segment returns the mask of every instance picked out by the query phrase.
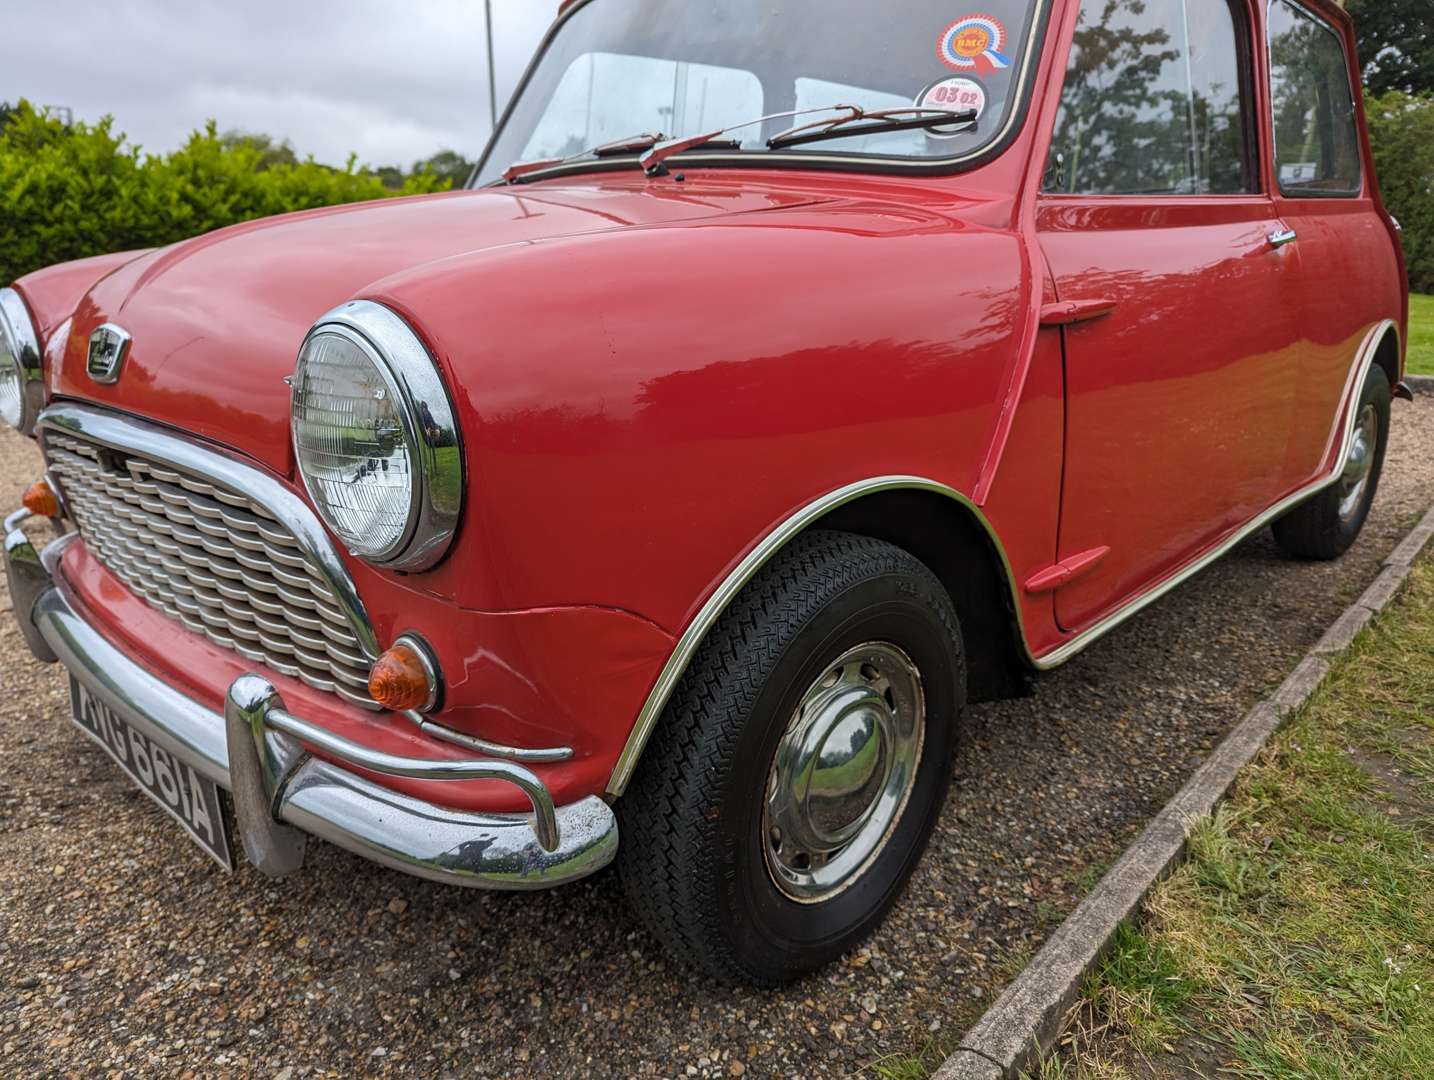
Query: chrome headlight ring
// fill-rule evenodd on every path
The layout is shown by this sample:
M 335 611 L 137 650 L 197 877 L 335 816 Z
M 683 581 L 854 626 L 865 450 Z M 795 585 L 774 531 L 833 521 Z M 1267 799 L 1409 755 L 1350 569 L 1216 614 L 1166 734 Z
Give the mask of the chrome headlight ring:
M 41 355 L 37 332 L 25 303 L 13 288 L 0 289 L 0 364 L 7 365 L 7 370 L 0 371 L 0 415 L 25 435 L 32 435 L 36 419 L 44 404 L 44 390 Z
M 461 439 L 449 394 L 433 357 L 410 326 L 389 308 L 371 301 L 354 301 L 336 308 L 318 320 L 303 342 L 293 380 L 293 442 L 299 473 L 310 498 L 327 526 L 352 553 L 386 569 L 418 573 L 437 564 L 445 556 L 458 526 L 464 492 L 464 469 Z M 406 498 L 392 483 L 381 485 L 372 497 L 392 504 L 397 498 L 404 506 L 385 506 L 384 510 L 404 514 L 402 528 L 393 527 L 384 542 L 371 545 L 359 543 L 325 493 L 325 485 L 317 475 L 313 455 L 337 456 L 326 450 L 317 451 L 301 437 L 302 415 L 306 407 L 306 367 L 317 348 L 324 344 L 358 348 L 381 379 L 373 391 L 375 399 L 389 395 L 400 431 L 383 433 L 403 455 L 408 465 Z M 364 462 L 351 486 L 358 487 L 376 475 Z

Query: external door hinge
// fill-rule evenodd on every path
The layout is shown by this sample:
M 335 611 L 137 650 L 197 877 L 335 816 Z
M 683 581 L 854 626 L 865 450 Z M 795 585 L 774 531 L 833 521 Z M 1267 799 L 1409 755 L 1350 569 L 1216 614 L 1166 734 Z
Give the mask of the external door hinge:
M 1040 316 L 1041 326 L 1047 328 L 1068 326 L 1101 318 L 1110 315 L 1118 305 L 1118 301 L 1107 299 L 1097 299 L 1080 301 L 1064 301 L 1043 306 Z
M 1111 550 L 1107 545 L 1078 554 L 1040 571 L 1027 580 L 1024 587 L 1027 594 L 1034 595 L 1057 591 L 1092 570 Z

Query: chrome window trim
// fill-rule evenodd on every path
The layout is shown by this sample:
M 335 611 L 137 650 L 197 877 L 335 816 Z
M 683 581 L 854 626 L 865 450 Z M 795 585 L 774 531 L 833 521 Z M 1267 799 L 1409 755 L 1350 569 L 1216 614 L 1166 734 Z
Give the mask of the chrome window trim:
M 1399 326 L 1395 320 L 1383 320 L 1367 333 L 1347 376 L 1343 396 L 1326 442 L 1325 461 L 1339 438 L 1339 449 L 1330 470 L 1274 504 L 1144 593 L 1139 594 L 1095 624 L 1038 657 L 1031 651 L 1015 574 L 1001 540 L 981 509 L 969 497 L 938 481 L 916 476 L 887 476 L 858 481 L 830 493 L 803 507 L 768 534 L 719 585 L 684 631 L 647 698 L 613 770 L 606 789 L 611 796 L 620 796 L 625 790 L 657 722 L 706 635 L 747 582 L 789 542 L 835 509 L 868 495 L 891 490 L 927 491 L 949 497 L 966 509 L 983 528 L 999 554 L 1016 621 L 1018 637 L 1027 662 L 1039 672 L 1056 669 L 1229 552 L 1235 546 L 1288 511 L 1338 481 L 1355 432 L 1350 419 L 1364 381 L 1384 340 L 1391 334 L 1402 350 Z
M 345 303 L 320 318 L 306 336 L 300 354 L 314 337 L 333 332 L 349 339 L 369 354 L 398 397 L 405 440 L 415 462 L 414 487 L 405 536 L 391 550 L 366 560 L 392 570 L 419 572 L 433 567 L 445 556 L 454 538 L 461 513 L 465 483 L 462 442 L 449 393 L 433 356 L 409 324 L 385 305 L 363 300 Z M 321 506 L 300 463 L 299 476 L 316 509 Z M 295 463 L 302 461 L 295 442 Z M 420 405 L 427 416 L 419 423 Z
M 765 150 L 742 152 L 688 152 L 670 159 L 692 169 L 705 165 L 762 168 L 772 164 L 790 167 L 836 167 L 857 172 L 897 170 L 907 173 L 939 175 L 954 172 L 967 163 L 1004 153 L 1012 136 L 1031 116 L 1037 70 L 1036 55 L 1045 40 L 1054 3 L 1050 0 L 1036 0 L 1030 32 L 1013 84 L 1018 90 L 1014 106 L 996 136 L 970 152 L 950 157 L 891 157 L 853 153 L 796 153 Z M 500 133 L 505 129 L 518 102 L 558 32 L 572 16 L 592 0 L 578 0 L 564 7 L 541 41 L 510 98 L 465 187 L 473 188 L 486 165 Z M 626 159 L 585 161 L 525 175 L 525 182 L 587 172 L 613 170 L 627 164 Z M 505 187 L 501 176 L 484 187 Z
M 62 401 L 41 412 L 36 427 L 74 434 L 117 451 L 132 453 L 185 472 L 212 479 L 263 506 L 293 534 L 307 558 L 333 592 L 368 661 L 373 662 L 380 653 L 374 627 L 335 546 L 313 510 L 304 501 L 277 480 L 255 468 L 188 437 L 133 418 L 86 405 Z
M 0 289 L 0 331 L 8 339 L 21 375 L 22 385 L 21 416 L 17 429 L 27 436 L 33 435 L 36 421 L 44 405 L 44 389 L 41 351 L 37 331 L 28 309 L 20 295 L 12 288 Z

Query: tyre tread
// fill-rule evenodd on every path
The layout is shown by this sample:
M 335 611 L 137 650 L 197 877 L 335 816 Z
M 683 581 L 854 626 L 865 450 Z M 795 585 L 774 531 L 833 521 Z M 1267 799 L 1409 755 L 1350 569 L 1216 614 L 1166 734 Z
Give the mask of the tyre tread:
M 623 840 L 617 862 L 631 903 L 658 938 L 681 959 L 727 982 L 763 985 L 779 980 L 744 966 L 720 933 L 716 899 L 705 886 L 716 879 L 715 823 L 706 813 L 730 769 L 738 738 L 769 673 L 795 634 L 815 613 L 847 589 L 888 573 L 928 577 L 943 600 L 946 594 L 933 574 L 910 554 L 887 543 L 852 534 L 816 531 L 797 538 L 755 575 L 708 634 L 676 688 L 651 737 L 630 788 L 618 806 Z M 958 644 L 961 634 L 948 599 L 938 615 Z

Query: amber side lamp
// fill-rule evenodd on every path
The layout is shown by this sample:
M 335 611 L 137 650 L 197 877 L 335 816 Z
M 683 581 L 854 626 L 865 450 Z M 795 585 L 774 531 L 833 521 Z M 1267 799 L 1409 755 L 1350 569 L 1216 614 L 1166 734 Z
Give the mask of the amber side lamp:
M 394 711 L 429 710 L 437 703 L 438 683 L 435 666 L 420 645 L 406 639 L 401 639 L 382 654 L 372 667 L 368 685 L 370 696 L 380 705 Z
M 51 518 L 60 517 L 61 511 L 58 496 L 47 481 L 43 478 L 34 482 L 25 492 L 22 498 L 22 505 L 32 514 Z

